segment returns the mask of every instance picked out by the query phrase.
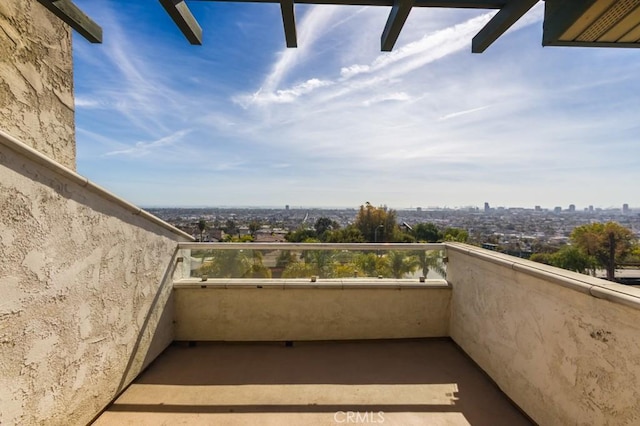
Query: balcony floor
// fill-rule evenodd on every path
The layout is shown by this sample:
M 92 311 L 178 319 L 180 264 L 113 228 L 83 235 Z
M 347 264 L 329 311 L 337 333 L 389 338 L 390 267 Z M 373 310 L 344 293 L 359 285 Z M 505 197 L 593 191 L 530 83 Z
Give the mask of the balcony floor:
M 194 347 L 176 344 L 169 347 L 96 421 L 94 425 L 181 425 L 333 425 L 354 423 L 394 425 L 513 425 L 532 425 L 494 384 L 450 340 L 411 340 L 340 342 L 297 342 L 291 347 L 275 343 L 200 343 Z

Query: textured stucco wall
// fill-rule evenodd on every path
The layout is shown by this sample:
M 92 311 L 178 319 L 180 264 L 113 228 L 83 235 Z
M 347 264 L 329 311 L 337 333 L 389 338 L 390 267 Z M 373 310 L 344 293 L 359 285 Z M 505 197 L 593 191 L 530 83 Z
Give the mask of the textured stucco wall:
M 173 339 L 171 288 L 173 257 L 179 236 L 82 187 L 0 144 L 0 372 L 0 424 L 82 425 L 88 422 L 147 364 Z
M 640 310 L 595 297 L 505 265 L 470 256 L 460 251 L 448 249 L 448 278 L 453 288 L 450 329 L 451 336 L 533 420 L 542 425 L 638 425 L 640 421 Z M 583 282 L 609 286 L 615 288 L 617 284 L 605 283 L 593 278 L 511 258 L 520 265 L 533 266 L 547 272 L 577 278 Z M 500 259 L 507 256 L 489 254 L 488 256 Z
M 35 0 L 1 0 L 0 5 L 0 128 L 44 154 L 71 169 L 75 169 L 76 152 L 75 148 L 73 78 L 70 28 Z
M 175 340 L 212 341 L 251 341 L 379 339 L 447 336 L 451 290 L 447 288 L 372 288 L 323 288 L 304 288 L 304 283 L 296 288 L 281 287 L 257 288 L 255 283 L 246 287 L 210 288 L 178 288 L 174 289 L 175 305 Z

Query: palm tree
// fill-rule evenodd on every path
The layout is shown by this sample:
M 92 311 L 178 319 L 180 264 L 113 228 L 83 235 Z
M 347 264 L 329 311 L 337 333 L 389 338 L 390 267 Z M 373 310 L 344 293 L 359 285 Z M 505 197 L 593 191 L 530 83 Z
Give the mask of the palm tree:
M 422 276 L 426 278 L 430 270 L 433 270 L 444 278 L 446 275 L 446 271 L 443 259 L 443 255 L 441 251 L 428 251 L 420 250 L 422 251 L 417 251 L 414 255 L 418 262 L 419 267 L 422 269 Z
M 419 265 L 417 260 L 415 257 L 407 255 L 407 253 L 402 251 L 390 251 L 387 255 L 387 263 L 390 274 L 395 278 L 398 279 L 402 278 L 404 275 L 413 273 Z
M 197 226 L 200 233 L 200 242 L 204 241 L 203 240 L 203 234 L 206 229 L 206 222 L 204 219 L 200 219 L 198 222 Z

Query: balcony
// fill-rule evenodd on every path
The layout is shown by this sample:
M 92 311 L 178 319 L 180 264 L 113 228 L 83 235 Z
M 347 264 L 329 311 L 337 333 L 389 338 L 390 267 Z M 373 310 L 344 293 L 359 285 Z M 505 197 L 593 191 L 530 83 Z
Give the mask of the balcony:
M 506 424 L 527 424 L 527 417 L 539 425 L 640 423 L 640 290 L 457 243 L 434 245 L 311 245 L 197 244 L 187 235 L 112 194 L 11 137 L 0 133 L 0 206 L 0 236 L 2 300 L 0 304 L 0 424 L 82 425 L 95 420 L 97 424 L 226 423 L 316 424 L 347 423 L 342 413 L 369 414 L 367 419 L 382 411 L 387 424 L 496 424 L 504 417 Z M 441 253 L 430 257 L 446 266 L 446 276 L 435 276 L 436 267 L 406 275 L 389 260 L 417 257 L 432 251 Z M 304 264 L 294 273 L 282 264 L 278 270 L 276 250 L 293 252 Z M 234 252 L 243 267 L 221 268 L 218 260 Z
M 486 425 L 541 424 L 632 424 L 640 420 L 638 383 L 640 379 L 640 345 L 637 340 L 640 299 L 639 290 L 456 243 L 420 245 L 407 244 L 349 245 L 311 244 L 218 244 L 180 243 L 176 259 L 171 304 L 173 342 L 96 421 L 96 425 L 183 423 L 219 424 L 339 424 L 347 421 L 347 414 L 361 423 Z M 446 277 L 421 278 L 419 272 L 398 277 L 362 276 L 339 266 L 354 266 L 353 258 L 371 253 L 380 260 L 400 251 L 408 257 L 434 251 L 433 258 L 446 262 Z M 240 250 L 244 259 L 261 259 L 263 265 L 288 250 L 311 264 L 322 253 L 333 260 L 334 271 L 308 277 L 247 278 L 255 269 L 249 261 L 244 268 L 225 266 L 225 277 L 215 275 L 215 268 L 205 267 L 216 259 L 239 261 Z M 335 277 L 335 267 L 346 277 Z

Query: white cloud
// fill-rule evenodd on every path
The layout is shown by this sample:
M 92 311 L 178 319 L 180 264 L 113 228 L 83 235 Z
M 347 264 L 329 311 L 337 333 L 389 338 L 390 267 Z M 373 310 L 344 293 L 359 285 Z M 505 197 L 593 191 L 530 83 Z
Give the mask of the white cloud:
M 371 68 L 369 65 L 356 65 L 358 64 L 345 67 L 341 68 L 340 74 L 343 78 L 347 79 L 362 73 L 370 72 Z
M 366 100 L 363 103 L 364 106 L 370 106 L 377 103 L 389 101 L 407 101 L 411 99 L 410 95 L 404 92 L 393 92 L 395 93 L 382 94 Z
M 336 13 L 339 7 L 326 5 L 316 5 L 311 7 L 297 25 L 297 35 L 299 48 L 293 49 L 286 49 L 280 52 L 278 60 L 273 64 L 271 72 L 265 79 L 259 91 L 264 92 L 273 92 L 279 87 L 281 82 L 288 74 L 292 69 L 302 62 L 309 53 L 313 51 L 315 43 L 319 40 L 324 33 L 324 28 L 330 25 L 332 18 Z
M 460 111 L 455 112 L 444 115 L 440 117 L 439 118 L 440 121 L 444 121 L 453 118 L 465 115 L 470 114 L 484 110 L 490 107 L 490 105 L 485 105 L 487 106 L 483 106 L 466 110 Z
M 180 131 L 150 142 L 144 142 L 140 141 L 135 143 L 133 147 L 107 152 L 104 156 L 116 156 L 120 155 L 134 157 L 138 157 L 147 155 L 159 148 L 165 147 L 176 144 L 193 130 L 180 130 Z
M 95 99 L 88 98 L 82 97 L 76 97 L 75 100 L 75 106 L 79 108 L 97 108 L 101 106 L 101 102 Z
M 80 158 L 86 161 L 88 151 L 102 163 L 93 169 L 109 169 L 123 162 L 144 165 L 116 171 L 124 182 L 162 182 L 163 197 L 154 204 L 167 203 L 166 188 L 172 188 L 171 204 L 356 205 L 369 198 L 392 206 L 417 205 L 469 204 L 511 196 L 514 203 L 534 197 L 558 198 L 568 193 L 577 205 L 588 196 L 612 198 L 632 191 L 630 184 L 611 191 L 601 189 L 617 180 L 605 166 L 615 163 L 626 183 L 640 179 L 625 159 L 640 156 L 635 115 L 640 107 L 635 52 L 589 49 L 541 49 L 539 40 L 542 6 L 537 6 L 483 55 L 470 54 L 471 40 L 493 13 L 433 10 L 412 14 L 394 52 L 381 54 L 377 49 L 387 11 L 382 8 L 298 6 L 307 11 L 298 22 L 300 48 L 271 52 L 251 44 L 267 26 L 257 14 L 239 38 L 224 39 L 224 55 L 216 38 L 195 49 L 175 40 L 177 29 L 168 27 L 151 37 L 138 26 L 126 25 L 135 1 L 116 8 L 113 1 L 86 3 L 92 8 L 111 6 L 113 19 L 98 14 L 110 41 L 98 49 L 80 49 L 82 55 L 94 55 L 75 77 L 80 79 L 78 105 Z M 180 173 L 179 185 L 174 185 L 168 175 Z M 602 173 L 601 184 L 591 177 Z M 589 190 L 580 190 L 588 180 Z
M 289 103 L 294 102 L 297 98 L 310 93 L 316 89 L 332 85 L 334 82 L 320 80 L 316 78 L 313 78 L 302 83 L 296 85 L 288 89 L 277 90 L 274 92 L 269 92 L 261 90 L 251 95 L 240 95 L 233 98 L 235 102 L 236 102 L 245 108 L 249 107 L 253 104 L 260 105 L 267 105 L 273 103 Z

